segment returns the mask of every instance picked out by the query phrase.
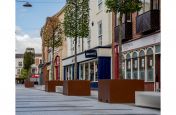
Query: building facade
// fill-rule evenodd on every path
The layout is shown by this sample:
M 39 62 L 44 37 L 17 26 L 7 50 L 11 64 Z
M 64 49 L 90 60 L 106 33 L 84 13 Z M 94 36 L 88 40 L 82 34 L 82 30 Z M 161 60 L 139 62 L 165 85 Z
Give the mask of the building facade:
M 15 65 L 16 69 L 15 70 L 15 77 L 18 78 L 19 78 L 20 72 L 21 74 L 21 70 L 23 67 L 23 58 L 24 54 L 15 54 L 15 62 L 16 60 Z
M 122 31 L 123 35 L 122 43 L 123 61 L 123 74 L 125 79 L 141 79 L 145 81 L 145 90 L 153 91 L 161 89 L 160 88 L 160 59 L 161 55 L 160 48 L 161 41 L 160 24 L 160 0 L 141 0 L 143 4 L 143 8 L 138 12 L 136 12 L 132 14 L 126 14 L 123 18 L 123 27 Z M 116 42 L 118 39 L 118 31 L 119 27 L 117 22 L 115 35 L 116 37 Z M 118 47 L 118 42 L 117 44 L 117 49 Z M 117 17 L 118 19 L 118 14 Z
M 111 77 L 111 55 L 112 25 L 112 13 L 106 13 L 106 9 L 105 4 L 104 5 L 105 0 L 97 0 L 93 1 L 90 1 L 89 4 L 90 9 L 89 12 L 90 17 L 89 18 L 89 28 L 90 32 L 88 38 L 78 39 L 77 50 L 78 55 L 77 56 L 78 68 L 78 72 L 77 79 L 84 80 L 90 80 L 92 88 L 93 88 L 97 87 L 97 83 L 98 79 L 110 79 Z M 70 38 L 67 38 L 68 47 L 67 52 L 67 57 L 62 59 L 64 74 L 64 80 L 71 80 L 73 79 L 74 71 L 74 49 L 75 51 L 74 44 L 74 40 Z

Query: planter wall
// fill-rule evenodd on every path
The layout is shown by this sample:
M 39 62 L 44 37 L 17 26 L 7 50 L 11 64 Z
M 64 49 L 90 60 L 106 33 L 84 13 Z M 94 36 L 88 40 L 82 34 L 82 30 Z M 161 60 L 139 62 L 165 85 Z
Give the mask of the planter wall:
M 90 96 L 90 81 L 88 80 L 65 80 L 63 83 L 63 93 L 64 95 L 73 96 Z
M 34 82 L 29 81 L 25 81 L 24 86 L 25 84 L 25 88 L 29 88 L 34 87 Z
M 62 86 L 63 85 L 63 81 L 56 80 L 52 80 L 50 81 L 46 81 L 45 84 L 45 91 L 50 92 L 55 92 L 56 90 L 55 91 L 57 85 L 58 86 Z
M 144 81 L 142 80 L 99 80 L 98 87 L 99 87 L 98 90 L 98 100 L 103 102 L 114 103 L 134 103 L 135 101 L 135 91 L 144 91 Z

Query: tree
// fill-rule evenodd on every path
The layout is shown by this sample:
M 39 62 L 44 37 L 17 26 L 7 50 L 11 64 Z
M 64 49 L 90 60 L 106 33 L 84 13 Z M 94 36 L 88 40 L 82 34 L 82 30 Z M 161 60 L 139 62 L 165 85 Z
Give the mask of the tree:
M 119 25 L 119 36 L 118 43 L 119 59 L 119 70 L 120 68 L 119 74 L 119 78 L 121 79 L 123 78 L 122 73 L 122 19 L 123 15 L 130 13 L 132 13 L 138 11 L 142 8 L 142 4 L 140 0 L 106 0 L 105 3 L 105 4 L 107 8 L 107 12 L 113 12 L 115 15 L 115 27 L 116 25 L 116 21 L 117 13 L 119 13 L 119 19 L 118 17 Z M 114 62 L 114 38 L 112 38 L 112 61 Z M 114 78 L 114 71 L 112 71 L 112 75 L 113 77 L 111 78 Z M 113 70 L 114 68 L 114 64 L 113 62 L 112 65 Z
M 26 79 L 28 74 L 28 70 L 23 68 L 22 69 L 20 74 L 20 78 L 22 78 Z
M 48 47 L 52 47 L 52 68 L 51 73 L 52 71 L 52 77 L 54 77 L 54 49 L 60 47 L 58 46 L 62 46 L 63 40 L 63 30 L 62 25 L 58 18 L 56 17 L 48 17 L 47 20 L 47 22 L 45 26 L 44 25 L 43 33 L 44 45 Z
M 77 39 L 80 38 L 87 38 L 89 34 L 89 1 L 87 0 L 67 0 L 67 5 L 65 10 L 64 21 L 64 32 L 66 36 L 72 39 L 74 39 L 75 50 L 74 55 L 75 59 L 74 70 L 74 78 L 76 81 L 77 77 Z
M 28 77 L 29 75 L 30 66 L 34 63 L 34 60 L 35 54 L 31 52 L 25 52 L 24 54 L 24 58 L 23 62 L 24 66 L 23 69 L 27 70 L 27 71 L 28 75 L 27 73 Z

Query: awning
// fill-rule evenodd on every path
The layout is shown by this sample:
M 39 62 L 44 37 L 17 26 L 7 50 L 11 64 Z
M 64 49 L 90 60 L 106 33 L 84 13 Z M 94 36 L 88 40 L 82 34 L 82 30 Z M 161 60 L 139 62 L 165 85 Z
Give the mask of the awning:
M 35 75 L 37 74 L 33 75 L 32 74 L 31 78 L 39 78 L 41 76 L 39 75 Z

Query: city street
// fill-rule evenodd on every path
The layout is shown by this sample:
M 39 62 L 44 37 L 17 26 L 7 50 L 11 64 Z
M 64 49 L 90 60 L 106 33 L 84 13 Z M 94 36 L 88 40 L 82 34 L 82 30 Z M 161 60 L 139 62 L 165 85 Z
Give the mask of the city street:
M 133 104 L 113 104 L 98 102 L 97 99 L 97 91 L 92 91 L 92 96 L 86 96 L 82 97 L 76 96 L 66 96 L 62 94 L 58 93 L 50 93 L 40 90 L 39 89 L 39 88 L 35 86 L 34 88 L 24 88 L 24 85 L 16 85 L 16 115 L 119 115 L 158 115 L 160 114 L 160 110 L 147 108 L 137 107 Z

